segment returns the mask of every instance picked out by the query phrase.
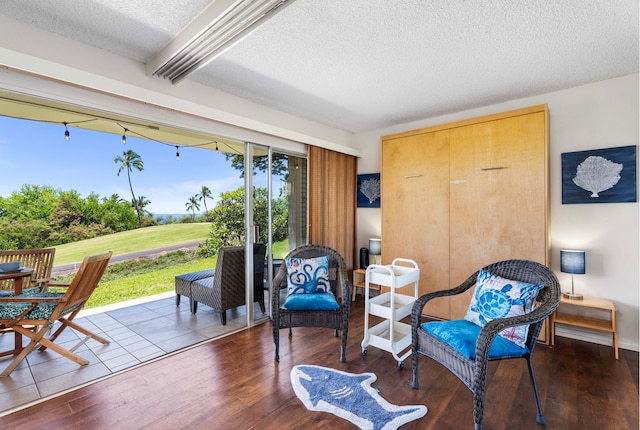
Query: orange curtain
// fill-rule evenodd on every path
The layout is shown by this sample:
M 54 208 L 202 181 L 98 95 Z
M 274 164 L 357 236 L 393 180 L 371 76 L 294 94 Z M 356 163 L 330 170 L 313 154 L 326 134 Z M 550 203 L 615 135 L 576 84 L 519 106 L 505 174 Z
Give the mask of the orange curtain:
M 309 172 L 308 176 L 309 190 L 309 243 L 329 246 L 335 249 L 343 256 L 348 270 L 353 269 L 355 238 L 355 222 L 357 175 L 357 161 L 356 157 L 312 146 L 309 150 L 308 158 Z

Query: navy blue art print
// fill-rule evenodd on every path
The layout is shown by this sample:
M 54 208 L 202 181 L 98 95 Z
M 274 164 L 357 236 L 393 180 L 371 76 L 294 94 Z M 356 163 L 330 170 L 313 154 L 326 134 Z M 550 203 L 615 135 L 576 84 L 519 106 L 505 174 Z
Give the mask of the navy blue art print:
M 636 155 L 636 146 L 625 146 L 612 148 L 566 153 L 561 154 L 562 162 L 562 204 L 594 203 L 637 202 Z
M 380 208 L 380 176 L 379 172 L 374 174 L 366 174 L 358 175 L 357 188 L 357 207 Z

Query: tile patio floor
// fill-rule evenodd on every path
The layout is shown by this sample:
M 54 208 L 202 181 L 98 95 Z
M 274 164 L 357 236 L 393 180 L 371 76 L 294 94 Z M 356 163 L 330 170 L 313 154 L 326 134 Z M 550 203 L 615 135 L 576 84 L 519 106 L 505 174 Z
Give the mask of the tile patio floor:
M 207 306 L 200 304 L 196 315 L 190 314 L 188 300 L 183 299 L 179 308 L 175 304 L 175 294 L 171 292 L 163 294 L 100 308 L 86 310 L 74 319 L 76 323 L 111 341 L 107 346 L 90 339 L 74 352 L 90 361 L 88 365 L 82 366 L 49 350 L 32 352 L 7 378 L 0 378 L 0 416 L 55 395 L 59 394 L 191 346 L 243 329 L 246 325 L 246 310 L 244 306 L 227 312 L 227 325 L 222 327 L 219 314 Z M 74 331 L 67 328 L 56 342 L 70 349 L 80 338 Z M 10 334 L 0 334 L 0 351 L 12 349 L 14 335 Z M 0 371 L 6 367 L 13 357 L 0 357 Z M 266 318 L 255 303 L 255 319 Z

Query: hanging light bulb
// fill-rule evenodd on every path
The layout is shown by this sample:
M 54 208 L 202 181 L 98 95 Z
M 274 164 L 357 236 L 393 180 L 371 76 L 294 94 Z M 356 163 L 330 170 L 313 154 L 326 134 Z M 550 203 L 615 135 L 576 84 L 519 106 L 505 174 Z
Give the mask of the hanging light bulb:
M 65 127 L 64 139 L 67 141 L 71 140 L 70 139 L 70 133 L 67 127 L 68 122 L 63 122 L 63 123 Z
M 215 148 L 216 152 L 219 152 L 218 143 L 216 140 L 215 144 L 216 142 L 216 147 Z
M 126 144 L 126 132 L 129 130 L 126 128 L 124 128 L 124 131 L 122 137 L 122 143 L 123 145 Z
M 180 147 L 176 146 L 176 160 L 179 160 L 180 159 L 179 148 Z

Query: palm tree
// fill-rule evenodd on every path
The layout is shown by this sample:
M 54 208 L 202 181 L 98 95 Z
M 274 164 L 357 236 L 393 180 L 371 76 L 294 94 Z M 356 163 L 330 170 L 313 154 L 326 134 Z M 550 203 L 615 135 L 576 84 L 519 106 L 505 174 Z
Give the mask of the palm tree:
M 104 203 L 109 202 L 115 204 L 121 203 L 125 203 L 127 201 L 126 200 L 122 198 L 116 193 L 115 193 L 108 197 L 105 197 L 102 199 Z
M 138 171 L 142 171 L 144 168 L 144 163 L 139 154 L 138 154 L 132 150 L 123 151 L 122 156 L 117 156 L 113 159 L 116 164 L 120 164 L 117 174 L 119 177 L 121 170 L 126 169 L 130 188 L 132 196 L 132 201 L 138 217 L 139 226 L 141 225 L 142 219 L 142 215 L 141 210 L 138 206 L 138 202 L 133 190 L 130 175 L 133 168 L 137 169 Z
M 198 202 L 198 198 L 197 195 L 195 196 L 189 197 L 188 202 L 185 204 L 187 211 L 192 211 L 192 219 L 195 220 L 195 211 L 200 209 L 200 206 Z
M 134 207 L 138 207 L 143 215 L 151 216 L 150 212 L 146 211 L 146 207 L 152 202 L 149 199 L 144 196 L 138 196 L 135 202 L 134 203 Z
M 200 201 L 204 203 L 205 211 L 205 212 L 208 218 L 208 210 L 206 202 L 206 198 L 213 199 L 213 196 L 211 190 L 206 186 L 202 186 L 200 193 L 195 196 Z

